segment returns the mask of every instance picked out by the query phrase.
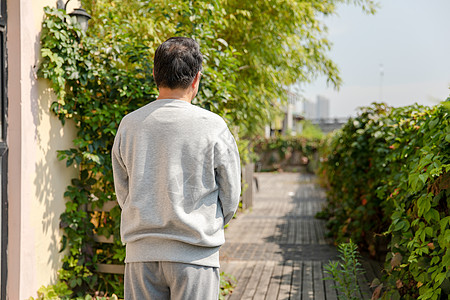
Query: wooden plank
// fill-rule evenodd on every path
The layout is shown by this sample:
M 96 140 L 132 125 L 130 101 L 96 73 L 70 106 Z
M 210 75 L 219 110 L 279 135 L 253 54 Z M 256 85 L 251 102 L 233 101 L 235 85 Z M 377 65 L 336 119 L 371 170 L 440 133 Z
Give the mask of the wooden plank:
M 295 244 L 300 244 L 302 243 L 301 226 L 301 220 L 297 220 L 296 225 L 296 231 Z
M 273 229 L 275 222 L 272 220 L 268 221 L 264 221 L 263 223 L 263 227 L 261 235 L 261 238 L 262 240 L 267 239 L 271 237 L 271 233 L 273 233 Z M 267 244 L 267 241 L 266 242 Z
M 279 244 L 280 242 L 281 231 L 282 223 L 283 220 L 280 218 L 279 218 L 274 225 L 272 237 L 273 237 L 273 242 Z
M 286 244 L 287 242 L 289 226 L 289 219 L 284 219 L 282 230 L 282 233 L 280 243 L 282 244 Z
M 295 300 L 301 300 L 302 292 L 301 294 L 302 284 L 302 276 L 303 262 L 301 261 L 294 261 L 293 266 L 293 273 L 292 284 L 290 294 L 290 299 Z
M 248 282 L 252 274 L 253 270 L 255 266 L 255 261 L 249 261 L 245 266 L 242 273 L 239 277 L 236 288 L 235 289 L 231 295 L 229 299 L 231 300 L 236 299 L 241 299 L 242 296 L 245 291 Z
M 325 299 L 325 290 L 324 283 L 322 275 L 322 263 L 319 261 L 314 261 L 313 264 L 313 276 L 314 294 L 314 298 L 317 299 Z
M 241 250 L 243 243 L 239 243 L 234 249 L 235 250 L 229 253 L 229 258 L 233 258 L 238 256 L 238 254 Z
M 242 258 L 245 260 L 254 260 L 254 256 L 256 252 L 258 247 L 260 247 L 260 245 L 256 244 L 252 243 L 254 244 L 247 244 L 248 246 L 246 250 L 246 252 Z
M 318 225 L 319 233 L 319 238 L 318 243 L 321 245 L 327 244 L 325 236 L 326 233 L 324 229 L 325 225 L 325 223 L 323 221 L 319 220 L 318 221 L 319 227 Z
M 257 300 L 261 299 L 265 299 L 266 294 L 271 280 L 275 265 L 275 261 L 266 261 L 265 263 L 263 272 L 262 272 L 260 280 L 257 287 L 256 292 L 253 299 Z
M 288 236 L 287 241 L 288 244 L 294 244 L 295 242 L 296 226 L 297 220 L 293 219 L 295 220 L 288 220 L 289 222 Z
M 263 270 L 265 266 L 265 264 L 262 260 L 262 262 L 257 262 L 255 266 L 251 276 L 246 287 L 245 291 L 242 296 L 241 299 L 253 299 L 253 297 L 256 291 L 256 289 L 261 278 Z
M 236 284 L 235 288 L 232 293 L 226 296 L 225 299 L 230 299 L 236 289 L 239 285 L 239 281 L 242 273 L 247 263 L 242 261 L 233 261 L 229 263 L 231 264 L 231 266 L 230 270 L 231 268 L 230 274 L 234 276 L 236 280 Z
M 273 261 L 275 260 L 274 257 L 275 256 L 273 244 L 266 244 L 265 247 L 265 252 L 264 257 L 266 261 Z
M 310 244 L 318 244 L 318 240 L 316 232 L 317 232 L 317 228 L 316 230 L 317 225 L 315 221 L 316 220 L 311 220 L 310 222 L 309 220 L 310 230 L 310 238 L 311 236 Z
M 357 276 L 358 284 L 359 285 L 362 299 L 367 299 L 371 298 L 372 294 L 369 287 L 370 283 L 367 279 L 365 275 L 361 275 L 363 276 Z
M 278 299 L 289 299 L 290 297 L 290 293 L 292 280 L 293 266 L 293 262 L 289 260 L 287 261 L 286 261 L 283 267 L 282 277 L 281 280 L 280 289 L 278 295 Z
M 305 243 L 307 244 L 311 244 L 311 231 L 313 230 L 312 226 L 313 227 L 310 220 L 305 220 L 305 224 L 307 229 L 306 232 L 306 238 Z
M 300 220 L 300 232 L 301 240 L 301 244 L 307 244 L 306 233 L 305 224 L 304 220 Z
M 261 237 L 260 236 L 263 228 L 263 224 L 262 219 L 261 219 L 251 222 L 253 223 L 251 227 L 252 235 L 250 236 L 250 240 L 247 242 L 255 243 L 259 243 L 261 239 Z
M 97 264 L 97 271 L 100 273 L 123 274 L 124 274 L 125 265 L 111 264 Z
M 262 233 L 264 229 L 265 225 L 265 220 L 263 219 L 259 219 L 261 220 L 258 220 L 254 229 L 253 236 L 253 242 L 258 243 L 264 243 L 263 236 L 262 238 Z
M 283 266 L 282 262 L 280 262 L 276 264 L 270 281 L 265 299 L 269 300 L 276 299 L 277 299 L 278 293 L 279 292 L 282 275 L 283 270 Z
M 314 295 L 313 276 L 313 272 L 312 261 L 305 261 L 303 267 L 304 265 L 303 271 L 302 292 L 302 298 L 303 300 L 310 299 L 315 299 Z

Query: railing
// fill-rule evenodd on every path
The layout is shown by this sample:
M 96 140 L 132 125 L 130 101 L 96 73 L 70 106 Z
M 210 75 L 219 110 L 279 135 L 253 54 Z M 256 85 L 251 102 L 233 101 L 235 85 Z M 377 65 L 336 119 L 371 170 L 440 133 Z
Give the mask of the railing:
M 322 131 L 326 133 L 333 131 L 340 128 L 346 123 L 348 122 L 348 118 L 323 118 L 319 119 L 310 119 L 311 123 L 315 125 L 319 126 Z
M 317 125 L 322 124 L 338 124 L 342 125 L 346 123 L 347 122 L 349 118 L 347 117 L 342 117 L 338 118 L 319 118 L 309 119 L 312 123 Z

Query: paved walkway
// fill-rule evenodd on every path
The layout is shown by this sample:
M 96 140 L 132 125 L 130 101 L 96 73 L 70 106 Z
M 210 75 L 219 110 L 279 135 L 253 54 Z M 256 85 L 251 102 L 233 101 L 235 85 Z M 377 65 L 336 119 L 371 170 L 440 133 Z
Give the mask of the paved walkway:
M 250 212 L 241 214 L 233 220 L 226 232 L 226 242 L 221 251 L 221 270 L 234 276 L 237 280 L 237 285 L 234 291 L 227 299 L 266 299 L 270 300 L 283 299 L 337 299 L 337 291 L 331 287 L 335 284 L 328 280 L 324 281 L 324 266 L 330 260 L 336 260 L 338 254 L 335 247 L 331 245 L 331 241 L 325 237 L 324 221 L 315 219 L 314 215 L 321 209 L 325 202 L 325 192 L 316 184 L 314 175 L 293 173 L 256 173 L 259 183 L 259 191 L 255 193 L 254 206 Z M 365 262 L 366 274 L 360 278 L 361 294 L 361 299 L 370 299 L 371 292 L 367 283 L 375 276 L 373 264 Z

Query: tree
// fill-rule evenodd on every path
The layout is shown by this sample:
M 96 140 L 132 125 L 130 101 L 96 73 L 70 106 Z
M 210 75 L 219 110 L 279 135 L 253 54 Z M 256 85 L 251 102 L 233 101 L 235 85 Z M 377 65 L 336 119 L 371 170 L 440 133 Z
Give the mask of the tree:
M 366 13 L 374 13 L 376 6 L 373 0 L 309 0 L 305 1 L 291 0 L 266 0 L 246 1 L 236 0 L 158 1 L 138 0 L 116 1 L 103 1 L 84 0 L 85 4 L 92 12 L 96 21 L 96 14 L 109 16 L 109 24 L 99 19 L 90 31 L 100 37 L 104 36 L 105 30 L 101 27 L 106 25 L 121 24 L 121 31 L 128 31 L 129 35 L 142 39 L 148 47 L 150 56 L 161 42 L 173 35 L 186 35 L 198 40 L 205 56 L 205 70 L 200 94 L 196 103 L 224 116 L 230 124 L 240 128 L 240 135 L 249 138 L 260 132 L 264 125 L 269 123 L 278 107 L 278 100 L 282 103 L 286 100 L 286 86 L 299 82 L 309 82 L 321 75 L 325 75 L 329 83 L 338 88 L 341 83 L 337 67 L 327 55 L 331 45 L 327 37 L 327 29 L 323 21 L 323 17 L 335 14 L 337 5 L 344 4 L 360 5 Z

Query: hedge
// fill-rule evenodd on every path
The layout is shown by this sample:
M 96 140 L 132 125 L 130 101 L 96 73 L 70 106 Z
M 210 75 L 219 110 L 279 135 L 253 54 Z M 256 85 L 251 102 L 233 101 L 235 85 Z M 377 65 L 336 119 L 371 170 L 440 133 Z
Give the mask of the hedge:
M 374 104 L 361 110 L 357 117 L 350 119 L 346 125 L 326 143 L 322 153 L 323 164 L 320 171 L 328 190 L 328 203 L 322 215 L 328 219 L 327 225 L 337 242 L 351 239 L 359 244 L 360 248 L 368 252 L 373 256 L 385 257 L 385 266 L 381 283 L 375 291 L 374 298 L 393 299 L 446 299 L 450 293 L 450 217 L 449 213 L 450 201 L 449 195 L 450 177 L 450 136 L 449 115 L 450 97 L 447 100 L 432 108 L 415 105 L 398 108 L 393 108 L 383 104 Z
M 317 165 L 315 156 L 319 147 L 323 140 L 324 139 L 310 137 L 310 138 L 299 136 L 277 136 L 275 137 L 255 139 L 252 144 L 254 153 L 257 157 L 256 162 L 258 171 L 279 171 L 283 170 L 292 171 L 299 170 L 302 166 L 306 166 L 309 171 L 313 171 Z

